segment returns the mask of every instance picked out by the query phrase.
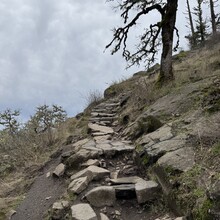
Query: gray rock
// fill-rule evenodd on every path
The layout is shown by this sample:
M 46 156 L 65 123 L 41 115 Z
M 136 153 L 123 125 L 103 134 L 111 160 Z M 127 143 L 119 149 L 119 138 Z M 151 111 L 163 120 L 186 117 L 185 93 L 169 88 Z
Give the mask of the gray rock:
M 60 177 L 64 174 L 65 170 L 65 165 L 62 163 L 58 165 L 53 172 L 53 176 L 54 175 L 58 177 Z
M 91 171 L 93 176 L 93 180 L 99 180 L 104 178 L 105 176 L 110 175 L 110 171 L 109 171 L 106 169 L 100 167 L 94 166 L 90 166 L 86 169 L 90 171 Z
M 88 128 L 92 130 L 94 132 L 100 132 L 108 134 L 113 134 L 114 132 L 115 131 L 111 128 L 106 126 L 102 126 L 95 124 L 89 123 L 88 126 Z
M 97 144 L 96 147 L 102 150 L 103 150 L 103 151 L 105 155 L 110 157 L 115 155 L 116 150 L 114 149 L 113 148 L 111 144 L 103 143 L 99 143 L 101 144 Z
M 99 161 L 96 159 L 89 159 L 89 160 L 82 164 L 81 166 L 83 167 L 87 167 L 92 165 L 97 166 L 99 165 Z
M 95 212 L 94 211 L 91 207 L 90 205 L 85 203 L 86 204 L 80 204 L 74 205 L 71 207 L 72 217 L 73 220 L 98 220 L 98 219 Z
M 72 168 L 76 168 L 80 167 L 81 164 L 89 159 L 91 159 L 99 156 L 99 152 L 98 151 L 94 151 L 86 149 L 82 149 L 80 150 L 76 153 L 68 158 L 66 161 L 67 166 L 71 167 Z
M 180 149 L 167 153 L 158 160 L 158 164 L 162 166 L 168 166 L 174 169 L 175 170 L 177 170 L 185 172 L 192 168 L 195 163 L 195 155 L 194 150 L 190 147 L 185 147 Z
M 118 177 L 119 171 L 114 171 L 110 173 L 110 178 L 113 179 L 117 179 Z
M 81 140 L 73 144 L 73 147 L 79 147 L 87 143 L 88 141 L 89 143 L 89 139 L 86 138 L 86 139 Z
M 110 171 L 107 170 L 97 166 L 88 166 L 90 167 L 86 168 L 71 176 L 71 180 L 77 179 L 78 178 L 87 176 L 90 179 L 95 180 L 99 180 L 110 174 Z
M 152 181 L 146 181 L 140 180 L 142 181 L 138 181 L 135 185 L 135 189 L 138 203 L 140 204 L 144 203 L 148 201 L 150 201 L 158 197 L 159 190 L 159 186 L 156 182 Z
M 120 146 L 115 146 L 112 148 L 118 152 L 124 153 L 129 152 L 134 152 L 132 151 L 136 148 L 134 146 L 130 145 L 131 146 L 127 145 L 118 145 Z
M 96 207 L 109 206 L 115 205 L 114 204 L 116 200 L 115 191 L 115 189 L 113 187 L 109 186 L 100 186 L 95 188 L 90 191 L 85 195 L 90 204 Z
M 178 149 L 183 148 L 186 144 L 186 136 L 179 135 L 181 136 L 178 136 L 169 140 L 167 140 L 151 145 L 153 146 L 147 146 L 149 145 L 144 146 L 148 155 L 152 157 L 159 157 L 157 156 L 162 155 L 168 152 L 174 151 Z
M 91 179 L 87 176 L 83 177 L 81 177 L 77 179 L 75 179 L 69 184 L 68 188 L 69 192 L 70 192 L 74 193 L 79 194 L 84 190 L 87 188 L 89 183 L 92 179 Z
M 17 214 L 16 213 L 16 211 L 15 210 L 11 210 L 6 214 L 7 220 L 11 220 L 13 215 Z
M 152 146 L 154 143 L 163 141 L 168 140 L 174 137 L 174 135 L 172 133 L 172 125 L 170 124 L 168 125 L 166 124 L 155 131 L 146 135 L 145 135 L 138 140 L 138 143 L 142 145 L 144 144 L 145 145 Z
M 109 219 L 105 214 L 101 213 L 100 214 L 100 220 L 109 220 Z
M 140 181 L 144 181 L 143 179 L 137 176 L 133 176 L 131 177 L 124 177 L 116 179 L 110 179 L 110 182 L 113 184 L 135 184 Z
M 92 180 L 93 179 L 93 175 L 92 171 L 91 171 L 86 168 L 76 173 L 71 176 L 71 180 L 73 180 L 78 179 L 78 178 L 87 176 L 89 179 L 90 180 L 91 179 Z
M 111 139 L 111 135 L 104 135 L 100 136 L 95 136 L 94 139 L 96 142 L 97 143 L 102 143 L 103 141 L 110 140 Z
M 69 207 L 69 202 L 67 201 L 62 201 L 60 202 L 56 202 L 53 204 L 51 212 L 52 212 L 51 215 L 52 219 L 56 220 L 63 219 L 64 216 Z

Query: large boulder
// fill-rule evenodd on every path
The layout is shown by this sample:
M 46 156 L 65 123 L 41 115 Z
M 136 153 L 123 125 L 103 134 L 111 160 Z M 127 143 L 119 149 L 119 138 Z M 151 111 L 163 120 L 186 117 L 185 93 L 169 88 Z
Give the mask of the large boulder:
M 158 198 L 160 190 L 159 186 L 156 182 L 152 181 L 148 181 L 142 180 L 140 181 L 138 181 L 135 185 L 135 189 L 138 203 L 141 204 L 155 199 Z
M 142 115 L 142 116 L 138 118 L 130 129 L 128 130 L 126 135 L 130 137 L 130 139 L 134 140 L 138 139 L 141 135 L 147 134 L 153 132 L 159 128 L 163 125 L 161 121 L 154 116 L 150 115 Z
M 116 200 L 115 191 L 115 189 L 111 186 L 100 186 L 95 188 L 90 191 L 85 195 L 87 200 L 88 200 L 90 204 L 96 207 L 109 206 L 113 206 Z

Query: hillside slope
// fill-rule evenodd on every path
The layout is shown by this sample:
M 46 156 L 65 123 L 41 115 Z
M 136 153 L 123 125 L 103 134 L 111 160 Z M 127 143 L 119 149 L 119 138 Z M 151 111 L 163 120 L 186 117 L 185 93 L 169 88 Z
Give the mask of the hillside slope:
M 157 87 L 158 65 L 148 71 L 137 72 L 132 78 L 111 85 L 105 92 L 105 98 L 98 103 L 93 103 L 81 114 L 75 119 L 80 127 L 81 134 L 74 138 L 74 132 L 65 144 L 58 146 L 56 153 L 52 155 L 51 163 L 57 163 L 58 167 L 52 166 L 37 172 L 36 179 L 24 199 L 13 214 L 11 218 L 17 220 L 30 219 L 39 220 L 44 218 L 51 219 L 140 219 L 185 219 L 219 219 L 220 159 L 220 43 L 199 50 L 187 52 L 181 52 L 174 57 L 174 62 L 175 81 L 162 88 Z M 38 185 L 40 178 L 49 183 L 48 190 L 43 188 L 42 182 Z M 52 181 L 57 182 L 51 187 Z M 57 190 L 60 185 L 62 189 Z M 9 193 L 5 195 L 13 196 Z

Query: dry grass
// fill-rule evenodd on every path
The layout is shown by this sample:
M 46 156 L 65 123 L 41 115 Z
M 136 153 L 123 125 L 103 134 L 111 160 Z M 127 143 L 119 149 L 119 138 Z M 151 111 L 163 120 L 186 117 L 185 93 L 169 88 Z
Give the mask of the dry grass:
M 220 44 L 218 44 L 211 50 L 204 48 L 202 49 L 189 52 L 189 53 L 186 59 L 182 63 L 178 63 L 174 64 L 175 82 L 177 86 L 187 83 L 200 80 L 202 79 L 220 74 Z

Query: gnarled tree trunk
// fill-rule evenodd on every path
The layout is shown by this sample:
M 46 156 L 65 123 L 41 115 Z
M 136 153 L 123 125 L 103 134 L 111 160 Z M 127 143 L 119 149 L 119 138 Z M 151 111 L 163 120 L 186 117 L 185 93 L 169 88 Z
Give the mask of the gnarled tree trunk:
M 211 17 L 211 21 L 212 27 L 213 35 L 215 35 L 217 31 L 216 24 L 216 17 L 214 9 L 214 4 L 213 0 L 210 0 L 210 7 Z
M 167 0 L 167 3 L 165 12 L 162 18 L 162 44 L 163 46 L 162 51 L 161 62 L 160 73 L 159 84 L 163 84 L 174 79 L 172 64 L 172 58 L 173 42 L 173 38 L 176 20 L 176 13 L 178 5 L 178 0 Z

